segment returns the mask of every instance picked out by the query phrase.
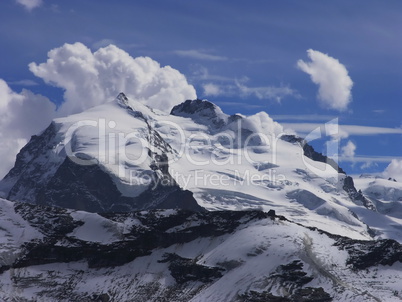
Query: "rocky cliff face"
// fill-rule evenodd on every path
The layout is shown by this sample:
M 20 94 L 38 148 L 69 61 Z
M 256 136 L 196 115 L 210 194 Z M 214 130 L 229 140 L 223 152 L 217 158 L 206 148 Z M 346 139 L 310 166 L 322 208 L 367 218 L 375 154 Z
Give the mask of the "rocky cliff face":
M 48 180 L 48 178 L 52 176 L 53 171 L 60 167 L 61 161 L 59 157 L 51 152 L 57 145 L 57 137 L 58 127 L 55 123 L 51 123 L 47 129 L 41 134 L 37 136 L 32 136 L 28 144 L 22 148 L 18 155 L 14 166 L 1 182 L 0 189 L 6 197 L 11 200 L 19 200 L 29 202 L 33 202 L 32 196 L 36 196 L 41 187 L 45 185 Z

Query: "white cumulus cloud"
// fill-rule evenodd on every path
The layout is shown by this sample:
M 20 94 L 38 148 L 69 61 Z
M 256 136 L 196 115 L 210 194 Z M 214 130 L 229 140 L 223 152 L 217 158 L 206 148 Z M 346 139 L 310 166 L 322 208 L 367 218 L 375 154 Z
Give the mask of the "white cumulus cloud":
M 16 155 L 22 146 L 26 144 L 31 135 L 38 133 L 48 126 L 54 116 L 56 106 L 45 97 L 31 93 L 31 91 L 23 89 L 21 93 L 17 93 L 12 90 L 4 80 L 0 79 L 0 159 L 0 179 L 7 173 L 14 163 Z
M 65 89 L 64 102 L 59 110 L 61 116 L 79 112 L 96 105 L 109 101 L 114 98 L 121 92 L 134 99 L 145 103 L 154 108 L 170 111 L 173 106 L 186 100 L 196 98 L 196 93 L 194 87 L 188 83 L 184 75 L 169 66 L 161 67 L 159 63 L 148 57 L 141 57 L 133 58 L 126 52 L 113 45 L 101 48 L 94 52 L 82 43 L 65 44 L 48 52 L 48 61 L 40 64 L 34 63 L 29 64 L 29 68 L 36 76 L 42 78 L 46 83 Z
M 283 127 L 278 123 L 273 120 L 266 112 L 262 111 L 251 116 L 249 116 L 243 119 L 243 122 L 242 127 L 243 127 L 250 130 L 255 133 L 273 133 L 277 135 L 283 133 Z
M 399 181 L 402 181 L 402 159 L 393 159 L 389 165 L 388 165 L 383 173 L 385 177 L 388 177 L 393 178 Z
M 300 59 L 297 63 L 298 68 L 311 76 L 312 81 L 319 86 L 318 97 L 322 105 L 326 108 L 342 111 L 346 110 L 352 98 L 351 91 L 353 84 L 353 82 L 349 76 L 346 67 L 336 59 L 328 55 L 315 50 L 309 49 L 307 52 L 308 56 L 311 60 L 311 62 L 305 62 Z
M 43 1 L 41 0 L 16 0 L 17 3 L 21 5 L 26 9 L 29 11 L 33 10 L 33 9 L 42 5 Z
M 342 156 L 349 157 L 351 157 L 350 158 L 355 156 L 356 145 L 351 141 L 349 140 L 346 145 L 342 147 Z

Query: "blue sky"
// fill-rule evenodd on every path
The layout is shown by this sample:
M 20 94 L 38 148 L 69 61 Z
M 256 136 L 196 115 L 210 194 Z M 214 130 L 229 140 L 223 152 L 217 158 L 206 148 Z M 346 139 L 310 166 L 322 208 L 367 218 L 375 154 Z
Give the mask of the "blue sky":
M 59 106 L 64 100 L 63 89 L 47 84 L 30 70 L 27 64 L 47 62 L 49 51 L 68 43 L 81 42 L 94 52 L 112 43 L 133 57 L 148 56 L 163 66 L 168 65 L 181 72 L 195 89 L 199 98 L 206 98 L 220 106 L 224 112 L 250 114 L 263 110 L 279 122 L 303 135 L 323 123 L 338 118 L 344 133 L 340 140 L 341 164 L 350 174 L 382 172 L 393 159 L 402 159 L 401 118 L 402 84 L 402 2 L 398 1 L 237 1 L 166 1 L 90 0 L 86 1 L 28 0 L 2 0 L 0 4 L 0 58 L 0 79 L 4 80 L 17 99 L 23 88 L 31 91 L 38 102 L 42 95 Z M 348 104 L 341 110 L 332 108 L 318 96 L 320 85 L 313 82 L 309 74 L 298 67 L 298 62 L 312 62 L 306 51 L 310 49 L 339 62 L 353 83 Z M 325 151 L 325 138 L 311 143 L 320 151 Z M 394 160 L 393 175 L 397 176 L 401 163 Z M 11 128 L 9 123 L 0 130 L 3 134 Z M 26 137 L 29 130 L 20 135 Z M 54 110 L 48 106 L 46 110 Z

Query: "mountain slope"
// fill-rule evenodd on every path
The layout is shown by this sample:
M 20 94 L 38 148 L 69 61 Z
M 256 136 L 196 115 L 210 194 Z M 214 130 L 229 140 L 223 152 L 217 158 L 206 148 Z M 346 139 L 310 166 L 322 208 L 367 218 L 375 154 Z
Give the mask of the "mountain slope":
M 31 205 L 26 203 L 13 203 L 0 199 L 0 226 L 9 251 L 13 246 L 13 257 L 3 248 L 1 253 L 0 296 L 1 301 L 218 301 L 268 301 L 282 297 L 282 301 L 400 301 L 400 271 L 402 267 L 402 246 L 394 240 L 361 241 L 333 235 L 294 223 L 282 216 L 255 211 L 237 211 L 193 212 L 181 210 L 163 210 L 113 214 L 100 214 Z M 26 228 L 25 236 L 17 238 L 17 233 L 10 221 Z

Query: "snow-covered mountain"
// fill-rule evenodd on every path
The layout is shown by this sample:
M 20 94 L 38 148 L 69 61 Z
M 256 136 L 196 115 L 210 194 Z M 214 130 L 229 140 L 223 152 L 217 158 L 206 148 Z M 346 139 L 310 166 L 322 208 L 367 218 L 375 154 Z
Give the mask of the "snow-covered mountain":
M 219 107 L 205 100 L 189 100 L 173 108 L 170 114 L 154 110 L 121 94 L 115 100 L 76 115 L 54 120 L 42 134 L 33 137 L 17 156 L 16 164 L 0 184 L 3 197 L 9 200 L 56 206 L 95 212 L 115 212 L 164 208 L 181 208 L 193 210 L 244 210 L 257 209 L 266 211 L 273 209 L 297 222 L 333 233 L 357 239 L 369 239 L 373 236 L 398 239 L 402 237 L 401 229 L 390 225 L 399 225 L 401 221 L 399 217 L 390 216 L 375 210 L 372 199 L 367 199 L 355 189 L 352 178 L 345 175 L 335 162 L 316 152 L 300 138 L 283 133 L 283 128 L 263 112 L 248 117 L 238 114 L 230 116 L 223 113 Z M 372 227 L 372 219 L 383 222 Z
M 288 133 L 265 112 L 249 116 L 224 114 L 218 106 L 205 100 L 189 100 L 173 108 L 170 114 L 150 108 L 121 94 L 116 99 L 76 115 L 55 119 L 45 131 L 31 139 L 18 155 L 14 167 L 0 183 L 0 230 L 3 234 L 0 255 L 0 300 L 9 301 L 323 301 L 400 301 L 402 292 L 398 279 L 402 266 L 402 213 L 400 203 L 402 199 L 402 185 L 391 180 L 363 177 L 355 179 L 349 176 L 332 160 L 317 152 L 303 139 Z

